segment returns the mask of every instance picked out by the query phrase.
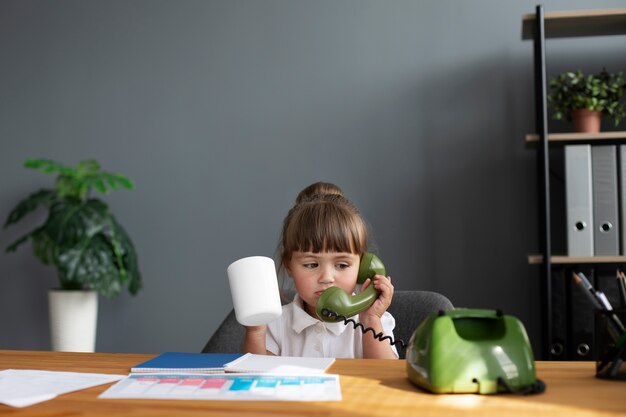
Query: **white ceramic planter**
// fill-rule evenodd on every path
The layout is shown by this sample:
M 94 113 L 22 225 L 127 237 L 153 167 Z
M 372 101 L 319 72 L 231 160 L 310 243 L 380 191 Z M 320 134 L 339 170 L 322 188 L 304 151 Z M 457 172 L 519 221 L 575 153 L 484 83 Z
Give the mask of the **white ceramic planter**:
M 49 310 L 52 350 L 57 351 L 82 352 L 95 352 L 95 347 L 97 320 L 98 297 L 96 291 L 83 291 L 49 290 Z

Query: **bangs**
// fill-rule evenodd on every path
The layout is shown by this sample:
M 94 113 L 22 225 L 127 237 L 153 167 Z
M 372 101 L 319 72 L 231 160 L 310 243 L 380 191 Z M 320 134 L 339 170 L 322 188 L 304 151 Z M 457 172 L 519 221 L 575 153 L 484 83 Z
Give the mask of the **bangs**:
M 283 238 L 283 257 L 290 258 L 294 251 L 319 253 L 324 252 L 343 252 L 361 255 L 367 250 L 367 234 L 365 225 L 359 214 L 338 205 L 331 201 L 317 201 L 313 204 L 304 204 L 296 211 L 287 216 Z

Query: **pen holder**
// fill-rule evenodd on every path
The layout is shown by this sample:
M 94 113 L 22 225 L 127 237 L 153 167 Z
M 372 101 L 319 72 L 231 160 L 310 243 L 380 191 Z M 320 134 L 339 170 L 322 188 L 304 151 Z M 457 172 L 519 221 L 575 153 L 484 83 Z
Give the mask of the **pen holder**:
M 623 324 L 626 324 L 626 309 L 622 308 L 611 311 L 599 310 L 595 310 L 595 340 L 597 356 L 596 365 L 596 378 L 626 380 L 626 338 L 626 332 L 620 330 L 617 320 Z

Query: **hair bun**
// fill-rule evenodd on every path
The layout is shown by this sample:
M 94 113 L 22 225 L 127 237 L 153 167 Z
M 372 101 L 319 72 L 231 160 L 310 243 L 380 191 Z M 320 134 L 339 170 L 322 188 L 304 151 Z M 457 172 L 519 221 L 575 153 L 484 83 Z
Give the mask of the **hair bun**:
M 315 196 L 334 195 L 343 197 L 343 192 L 340 187 L 334 184 L 325 182 L 317 182 L 308 186 L 301 191 L 298 195 L 295 202 L 297 204 L 304 201 L 309 200 Z

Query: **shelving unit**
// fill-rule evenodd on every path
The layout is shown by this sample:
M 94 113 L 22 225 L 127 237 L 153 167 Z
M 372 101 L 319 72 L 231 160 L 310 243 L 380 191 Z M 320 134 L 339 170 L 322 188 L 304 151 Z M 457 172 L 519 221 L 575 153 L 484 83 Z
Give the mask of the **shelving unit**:
M 543 322 L 542 359 L 558 359 L 552 344 L 553 337 L 552 280 L 553 265 L 592 266 L 618 264 L 626 264 L 626 256 L 594 257 L 574 257 L 553 255 L 552 250 L 550 192 L 550 147 L 574 143 L 626 143 L 626 132 L 605 132 L 593 134 L 569 133 L 548 133 L 547 98 L 547 77 L 545 44 L 547 39 L 556 38 L 569 38 L 626 34 L 626 9 L 588 10 L 544 13 L 543 6 L 537 6 L 534 14 L 523 15 L 522 25 L 522 40 L 534 40 L 534 68 L 536 112 L 536 133 L 526 135 L 526 143 L 536 146 L 538 155 L 540 254 L 528 256 L 528 264 L 540 266 L 544 291 L 542 300 Z
M 626 8 L 618 9 L 566 11 L 542 13 L 544 16 L 544 39 L 553 38 L 622 35 L 625 33 L 626 15 Z M 524 15 L 523 19 L 522 36 L 522 40 L 532 40 L 536 39 L 537 31 L 537 27 L 534 23 L 538 21 L 537 13 Z
M 620 132 L 611 132 L 589 133 L 562 133 L 548 134 L 548 142 L 569 142 L 573 143 L 578 142 L 582 142 L 586 143 L 589 142 L 612 141 L 621 141 L 626 140 L 626 131 Z M 536 143 L 540 141 L 540 135 L 536 134 L 527 134 L 525 139 L 527 143 Z
M 574 265 L 597 264 L 619 263 L 618 264 L 626 263 L 626 256 L 605 256 L 583 257 L 575 257 L 554 255 L 550 257 L 550 263 L 556 265 Z M 532 265 L 539 265 L 544 262 L 543 255 L 528 255 L 528 263 Z

